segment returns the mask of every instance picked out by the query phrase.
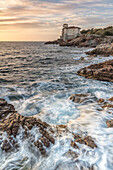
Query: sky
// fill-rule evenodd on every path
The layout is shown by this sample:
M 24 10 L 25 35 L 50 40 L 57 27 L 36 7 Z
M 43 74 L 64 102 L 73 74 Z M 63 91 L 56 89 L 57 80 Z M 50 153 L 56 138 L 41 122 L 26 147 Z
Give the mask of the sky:
M 72 26 L 77 26 L 81 27 L 81 29 L 93 28 L 97 28 L 109 26 L 113 25 L 113 0 L 0 0 L 0 41 L 43 41 L 54 40 L 58 38 L 60 36 L 62 27 L 63 24 L 66 23 Z

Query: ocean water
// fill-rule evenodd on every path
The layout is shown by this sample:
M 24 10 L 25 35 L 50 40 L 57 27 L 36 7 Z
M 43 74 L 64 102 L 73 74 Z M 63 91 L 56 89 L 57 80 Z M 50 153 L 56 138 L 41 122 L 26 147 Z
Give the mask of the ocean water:
M 81 68 L 92 64 L 102 62 L 113 58 L 112 56 L 108 57 L 89 57 L 84 53 L 89 50 L 88 48 L 66 47 L 60 47 L 57 45 L 44 45 L 44 42 L 0 42 L 0 98 L 4 98 L 10 103 L 14 105 L 19 114 L 27 116 L 35 115 L 36 116 L 52 125 L 65 124 L 67 125 L 69 129 L 75 133 L 83 133 L 89 135 L 94 138 L 98 148 L 92 149 L 84 145 L 80 145 L 80 150 L 78 151 L 79 157 L 74 160 L 64 156 L 66 152 L 70 149 L 70 141 L 72 137 L 66 134 L 59 140 L 56 139 L 56 143 L 48 149 L 48 157 L 42 157 L 36 154 L 35 148 L 29 149 L 29 140 L 21 141 L 21 133 L 22 129 L 20 129 L 20 135 L 16 136 L 20 144 L 20 148 L 18 151 L 14 151 L 10 153 L 4 153 L 0 148 L 0 170 L 66 170 L 77 170 L 84 166 L 86 170 L 89 165 L 94 166 L 95 170 L 113 170 L 113 128 L 107 128 L 106 120 L 113 118 L 112 114 L 109 114 L 107 109 L 101 110 L 97 102 L 87 102 L 83 104 L 79 103 L 74 103 L 67 98 L 71 95 L 80 93 L 83 94 L 89 93 L 97 98 L 108 98 L 113 97 L 113 84 L 109 82 L 104 82 L 88 79 L 77 75 L 77 71 Z M 33 127 L 31 133 L 38 138 L 37 130 Z M 5 133 L 3 137 L 7 136 Z

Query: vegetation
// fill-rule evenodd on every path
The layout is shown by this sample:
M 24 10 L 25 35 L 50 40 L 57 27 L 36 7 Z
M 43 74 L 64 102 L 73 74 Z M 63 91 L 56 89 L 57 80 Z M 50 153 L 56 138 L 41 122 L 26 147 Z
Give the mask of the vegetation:
M 83 30 L 82 29 L 81 34 L 91 34 L 89 35 L 93 34 L 98 35 L 105 37 L 103 36 L 113 36 L 113 26 L 108 26 L 110 27 L 96 29 L 92 28 L 92 29 Z

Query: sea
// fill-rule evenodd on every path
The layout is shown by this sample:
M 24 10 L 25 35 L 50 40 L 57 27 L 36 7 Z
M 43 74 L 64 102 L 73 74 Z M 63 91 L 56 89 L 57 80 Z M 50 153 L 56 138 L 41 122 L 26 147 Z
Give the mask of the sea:
M 99 56 L 95 57 L 88 56 L 84 53 L 92 49 L 90 48 L 64 47 L 57 45 L 45 45 L 44 42 L 0 42 L 0 98 L 4 98 L 9 103 L 13 104 L 18 113 L 25 116 L 36 116 L 42 120 L 52 125 L 67 125 L 69 128 L 73 126 L 73 131 L 76 133 L 86 134 L 94 138 L 97 148 L 91 148 L 82 144 L 80 146 L 80 150 L 77 151 L 79 156 L 77 159 L 73 159 L 65 157 L 65 153 L 70 149 L 70 144 L 71 136 L 64 135 L 63 137 L 48 149 L 48 156 L 45 157 L 37 155 L 34 148 L 30 149 L 29 146 L 29 140 L 21 141 L 21 131 L 17 138 L 20 143 L 20 149 L 9 153 L 3 152 L 0 147 L 0 170 L 75 170 L 82 169 L 81 166 L 85 167 L 84 170 L 88 169 L 89 165 L 93 166 L 94 170 L 113 170 L 113 128 L 107 128 L 106 120 L 113 118 L 113 115 L 108 113 L 107 107 L 102 110 L 97 102 L 75 103 L 67 99 L 73 94 L 89 94 L 93 95 L 98 99 L 102 98 L 107 99 L 113 96 L 113 83 L 89 79 L 77 75 L 77 71 L 81 68 L 88 66 L 92 64 L 99 63 L 113 58 L 112 56 L 108 57 Z M 37 135 L 35 129 L 32 129 L 32 134 Z M 5 133 L 0 139 L 4 137 Z

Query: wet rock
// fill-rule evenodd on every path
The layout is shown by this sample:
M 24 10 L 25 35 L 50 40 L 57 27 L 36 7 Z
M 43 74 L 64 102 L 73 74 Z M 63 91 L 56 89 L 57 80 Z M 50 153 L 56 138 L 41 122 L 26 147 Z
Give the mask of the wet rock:
M 70 158 L 74 159 L 78 158 L 78 154 L 74 151 L 73 152 L 70 148 L 69 151 L 65 153 L 66 158 L 67 157 L 72 157 Z
M 46 132 L 44 136 L 53 144 L 55 144 L 55 139 L 51 136 L 47 133 L 49 132 Z
M 15 148 L 19 147 L 18 146 L 16 142 L 13 137 L 10 136 L 9 138 L 2 141 L 1 148 L 2 150 L 8 152 L 14 149 Z
M 113 102 L 113 97 L 110 97 L 112 98 L 108 98 L 110 99 L 108 100 Z
M 45 155 L 46 153 L 46 151 L 43 146 L 42 143 L 37 140 L 34 144 L 35 144 L 35 145 L 40 151 L 42 155 Z
M 101 98 L 96 102 L 100 103 L 104 103 L 106 101 L 102 98 Z
M 107 120 L 106 123 L 108 127 L 108 128 L 112 128 L 113 126 L 113 119 L 111 120 Z
M 102 108 L 108 107 L 109 108 L 113 108 L 113 104 L 108 104 L 110 103 L 103 105 Z
M 51 135 L 51 131 L 48 130 L 48 128 L 52 127 L 48 124 L 46 122 L 42 122 L 40 119 L 36 119 L 36 118 L 32 116 L 30 117 L 25 117 L 21 115 L 18 114 L 15 110 L 14 106 L 10 104 L 7 103 L 4 99 L 0 99 L 0 130 L 4 132 L 7 132 L 8 136 L 7 140 L 4 140 L 2 144 L 2 150 L 7 151 L 8 151 L 18 145 L 16 143 L 16 146 L 12 139 L 11 141 L 11 136 L 13 136 L 16 140 L 16 136 L 18 135 L 20 127 L 22 127 L 24 130 L 24 137 L 28 137 L 29 131 L 30 130 L 35 126 L 38 128 L 39 128 L 40 134 L 42 137 L 40 139 L 41 142 L 37 141 L 35 144 L 39 149 L 41 153 L 41 154 L 45 154 L 45 149 L 43 147 L 42 143 L 43 143 L 45 147 L 50 147 L 50 143 L 54 144 L 55 142 L 54 136 L 53 138 Z M 32 143 L 34 139 L 31 139 L 30 142 Z
M 0 102 L 5 104 L 1 104 L 0 113 L 0 131 L 5 132 L 7 132 L 7 139 L 3 140 L 1 144 L 0 143 L 2 150 L 3 150 L 7 152 L 14 149 L 19 147 L 18 141 L 17 140 L 17 136 L 19 133 L 19 129 L 22 128 L 23 130 L 23 134 L 22 139 L 24 140 L 27 138 L 29 141 L 29 147 L 33 145 L 34 146 L 35 145 L 42 155 L 46 155 L 46 148 L 48 148 L 52 145 L 50 144 L 55 144 L 55 136 L 60 138 L 61 136 L 61 139 L 63 135 L 69 135 L 73 136 L 73 138 L 70 144 L 71 147 L 75 149 L 79 149 L 78 144 L 77 146 L 76 142 L 81 143 L 87 145 L 92 148 L 97 147 L 92 138 L 88 136 L 87 136 L 83 138 L 78 134 L 74 134 L 68 130 L 68 129 L 67 125 L 57 125 L 53 127 L 45 122 L 43 122 L 39 119 L 34 118 L 36 117 L 30 116 L 32 117 L 27 117 L 20 115 L 15 111 L 14 107 L 3 100 Z M 39 139 L 35 140 L 35 136 L 32 135 L 31 130 L 33 127 L 37 127 L 39 135 Z M 81 94 L 77 95 L 78 98 L 82 97 L 85 98 L 89 97 L 89 94 Z M 78 156 L 74 153 L 70 152 L 70 154 L 75 155 L 72 157 L 76 157 Z M 7 114 L 4 114 L 4 110 L 7 110 Z
M 77 149 L 79 148 L 77 144 L 73 141 L 72 140 L 70 145 L 74 148 Z
M 67 125 L 59 125 L 56 127 L 63 128 L 67 128 Z
M 81 144 L 84 144 L 92 148 L 98 147 L 97 146 L 94 141 L 90 136 L 87 136 L 83 138 L 80 137 L 75 140 L 77 142 Z
M 6 100 L 1 98 L 0 101 L 0 106 L 7 105 L 7 102 L 5 101 Z
M 93 95 L 91 93 L 88 93 L 84 94 L 74 94 L 72 95 L 67 99 L 71 100 L 76 103 L 85 103 L 83 102 L 88 103 L 93 102 L 97 100 L 97 98 Z
M 7 151 L 11 150 L 12 146 L 8 140 L 4 140 L 3 143 L 2 148 L 1 146 L 2 150 L 3 150 L 7 152 Z
M 98 80 L 105 81 L 113 82 L 113 60 L 110 60 L 102 63 L 91 65 L 87 67 L 80 69 L 77 73 L 79 74 L 77 75 L 83 76 L 90 79 L 94 79 Z

